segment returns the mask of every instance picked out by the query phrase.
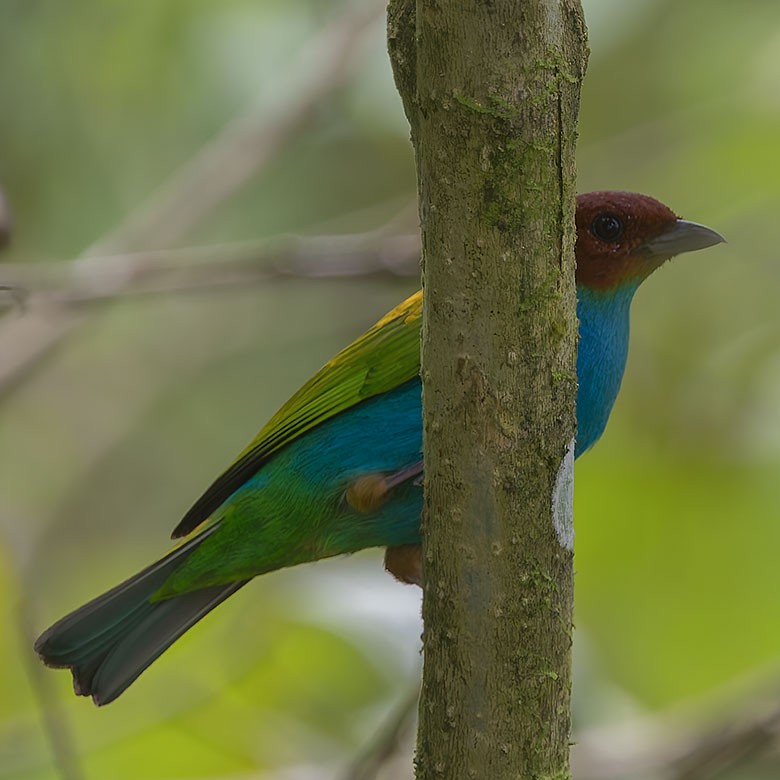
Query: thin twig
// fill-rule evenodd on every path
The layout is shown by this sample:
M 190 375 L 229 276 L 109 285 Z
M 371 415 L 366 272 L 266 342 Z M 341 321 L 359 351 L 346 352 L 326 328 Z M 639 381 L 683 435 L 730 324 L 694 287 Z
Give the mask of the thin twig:
M 163 246 L 181 238 L 250 179 L 257 176 L 272 157 L 303 130 L 311 120 L 315 109 L 344 84 L 373 22 L 378 21 L 384 12 L 383 0 L 352 2 L 342 15 L 301 48 L 306 52 L 322 52 L 317 65 L 309 69 L 307 82 L 296 91 L 297 101 L 282 106 L 273 116 L 260 117 L 254 110 L 246 110 L 167 181 L 149 201 L 114 231 L 85 251 L 83 260 L 94 254 L 120 254 L 152 246 Z M 87 315 L 83 309 L 59 305 L 53 301 L 31 301 L 28 315 L 20 318 L 6 318 L 0 329 L 0 394 L 8 392 L 47 354 L 81 323 Z
M 29 606 L 25 600 L 21 600 L 16 609 L 17 631 L 22 644 L 22 653 L 28 678 L 38 706 L 43 732 L 52 754 L 53 762 L 62 780 L 83 780 L 86 776 L 79 762 L 74 746 L 75 742 L 69 722 L 62 713 L 52 681 L 52 677 L 31 650 L 36 636 L 30 617 Z
M 0 285 L 0 308 L 7 306 L 15 307 L 18 311 L 23 311 L 28 297 L 28 292 L 25 287 L 12 285 Z
M 408 765 L 408 778 L 412 775 L 412 757 L 417 710 L 420 689 L 419 680 L 410 689 L 404 698 L 383 724 L 367 747 L 350 765 L 342 776 L 340 780 L 376 780 L 384 768 L 402 757 Z
M 131 215 L 108 239 L 97 244 L 89 254 L 122 252 L 129 247 L 136 249 L 165 246 L 185 235 L 250 180 L 311 121 L 313 112 L 330 95 L 345 83 L 370 28 L 384 13 L 385 2 L 354 2 L 343 15 L 302 48 L 312 65 L 307 82 L 294 91 L 294 96 L 287 105 L 282 107 L 275 121 L 265 122 L 253 103 L 240 115 L 226 125 L 217 137 L 207 144 L 177 172 L 140 208 Z
M 61 780 L 84 780 L 85 774 L 80 764 L 75 746 L 76 742 L 69 721 L 58 704 L 52 677 L 31 650 L 36 635 L 31 617 L 31 608 L 24 589 L 24 570 L 29 560 L 30 548 L 29 541 L 19 529 L 27 527 L 27 523 L 9 521 L 0 523 L 0 550 L 7 549 L 10 554 L 5 562 L 10 566 L 8 572 L 14 585 L 11 591 L 16 598 L 12 612 L 16 634 L 20 643 L 21 658 L 38 709 L 43 735 L 51 753 L 52 763 Z
M 588 730 L 578 735 L 573 753 L 573 776 L 578 780 L 624 780 L 631 777 L 655 778 L 659 780 L 714 780 L 742 765 L 780 748 L 780 684 L 775 675 L 757 687 L 757 693 L 740 697 L 743 703 L 724 706 L 722 692 L 711 695 L 687 708 L 685 713 L 664 713 L 614 727 Z M 693 713 L 708 713 L 716 709 L 731 713 L 714 724 L 709 717 L 702 723 L 702 716 Z M 733 693 L 726 697 L 732 701 Z
M 771 707 L 763 703 L 759 706 L 754 705 L 736 720 L 716 727 L 699 735 L 686 750 L 681 751 L 664 780 L 713 780 L 744 764 L 757 759 L 780 746 L 780 696 L 777 696 Z
M 213 286 L 218 289 L 295 277 L 312 278 L 386 276 L 403 276 L 417 274 L 419 269 L 419 236 L 414 234 L 388 235 L 378 231 L 357 234 L 307 237 L 288 236 L 267 240 L 134 253 L 67 262 L 3 265 L 4 276 L 33 296 L 44 296 L 49 302 L 64 306 L 79 306 L 128 296 L 199 290 Z
M 0 189 L 0 250 L 4 249 L 10 242 L 13 223 L 9 205 L 6 197 L 2 189 Z

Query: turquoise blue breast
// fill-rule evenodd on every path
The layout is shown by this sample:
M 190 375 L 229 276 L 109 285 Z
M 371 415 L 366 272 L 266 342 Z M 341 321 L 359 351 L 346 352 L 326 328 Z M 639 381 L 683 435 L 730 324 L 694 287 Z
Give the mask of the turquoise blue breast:
M 323 547 L 319 554 L 333 554 L 367 547 L 418 543 L 423 494 L 419 479 L 394 488 L 391 499 L 374 512 L 360 513 L 344 502 L 344 492 L 351 481 L 360 475 L 373 472 L 393 473 L 421 459 L 422 438 L 420 381 L 416 378 L 387 393 L 368 400 L 327 421 L 283 449 L 265 467 L 227 502 L 238 508 L 245 498 L 263 496 L 263 505 L 274 507 L 275 518 L 267 517 L 267 524 L 276 526 L 276 534 L 289 537 L 287 549 L 309 545 L 312 535 L 307 523 L 318 524 Z M 579 386 L 577 400 L 578 435 L 576 455 L 583 453 L 601 436 L 620 387 L 628 348 L 628 313 L 633 291 L 607 295 L 578 290 L 578 314 L 580 321 L 580 339 L 577 364 Z M 247 523 L 247 534 L 260 531 L 255 523 Z M 313 551 L 301 549 L 301 556 L 309 556 Z M 244 513 L 247 520 L 253 512 Z M 300 539 L 289 538 L 300 533 Z

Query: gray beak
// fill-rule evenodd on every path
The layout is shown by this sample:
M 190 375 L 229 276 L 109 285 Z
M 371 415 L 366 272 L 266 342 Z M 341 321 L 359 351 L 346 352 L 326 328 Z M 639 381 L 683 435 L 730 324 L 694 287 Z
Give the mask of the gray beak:
M 725 239 L 717 232 L 703 225 L 685 220 L 678 219 L 673 226 L 658 236 L 639 246 L 634 252 L 638 254 L 660 257 L 671 257 L 683 253 L 703 249 L 721 243 L 726 243 Z

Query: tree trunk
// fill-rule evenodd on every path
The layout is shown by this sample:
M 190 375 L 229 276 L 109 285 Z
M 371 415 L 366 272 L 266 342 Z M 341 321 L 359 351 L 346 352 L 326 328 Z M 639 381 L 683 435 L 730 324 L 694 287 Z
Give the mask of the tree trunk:
M 396 80 L 411 126 L 416 155 L 423 250 L 424 298 L 422 352 L 426 500 L 423 527 L 425 655 L 417 755 L 417 777 L 429 780 L 528 778 L 559 780 L 569 776 L 572 601 L 572 522 L 571 489 L 575 416 L 574 157 L 579 93 L 587 56 L 586 32 L 579 0 L 389 0 L 388 39 Z

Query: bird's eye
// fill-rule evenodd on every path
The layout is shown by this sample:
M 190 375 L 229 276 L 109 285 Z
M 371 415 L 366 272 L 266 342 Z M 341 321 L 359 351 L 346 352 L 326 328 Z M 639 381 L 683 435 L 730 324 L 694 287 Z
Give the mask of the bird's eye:
M 606 242 L 615 242 L 623 235 L 624 227 L 622 220 L 618 217 L 612 214 L 599 214 L 593 221 L 591 227 L 591 232 L 599 239 Z

